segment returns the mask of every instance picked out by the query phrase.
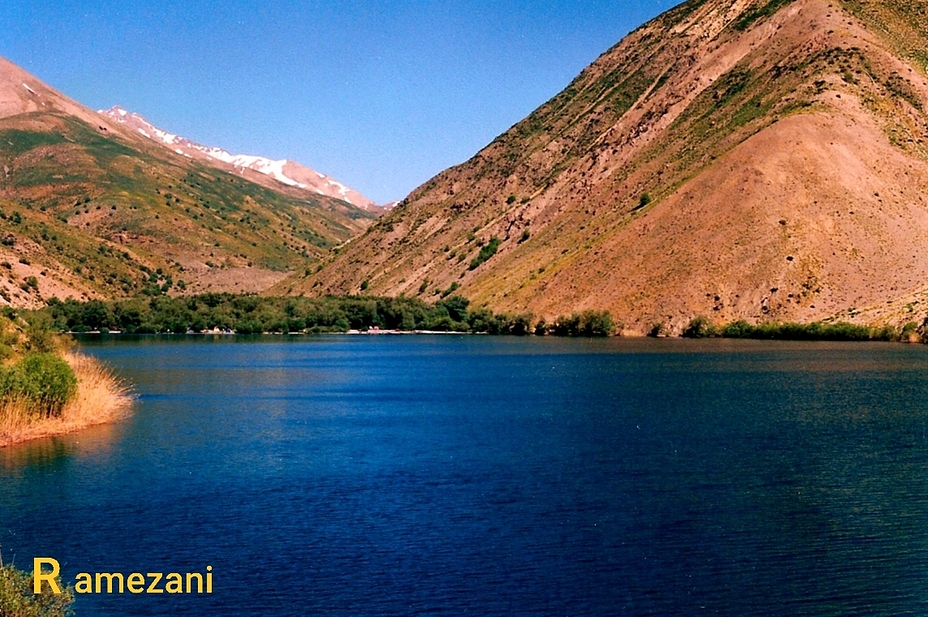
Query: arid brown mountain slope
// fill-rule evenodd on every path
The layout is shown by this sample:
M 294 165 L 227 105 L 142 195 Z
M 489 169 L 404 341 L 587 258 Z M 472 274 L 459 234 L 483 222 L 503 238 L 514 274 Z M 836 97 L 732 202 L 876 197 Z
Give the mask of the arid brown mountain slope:
M 608 309 L 629 328 L 642 332 L 659 322 L 678 330 L 696 314 L 722 322 L 736 319 L 809 321 L 888 302 L 925 287 L 928 277 L 928 106 L 928 15 L 924 2 L 704 0 L 687 2 L 639 28 L 590 66 L 565 90 L 463 164 L 434 177 L 312 275 L 293 277 L 281 284 L 295 292 L 401 294 L 429 297 L 453 287 L 473 301 L 499 310 L 528 311 L 547 317 L 586 308 Z
M 375 216 L 337 199 L 282 184 L 260 173 L 264 186 L 191 159 L 65 97 L 7 61 L 0 59 L 0 305 L 39 306 L 52 297 L 108 298 L 144 292 L 153 295 L 202 291 L 262 291 L 295 270 L 305 271 L 332 247 L 343 243 L 370 225 Z

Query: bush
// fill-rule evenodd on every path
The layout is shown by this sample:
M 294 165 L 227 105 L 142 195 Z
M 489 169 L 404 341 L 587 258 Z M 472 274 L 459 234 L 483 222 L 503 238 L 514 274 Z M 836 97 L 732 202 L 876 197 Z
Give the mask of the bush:
M 445 298 L 456 291 L 460 287 L 459 283 L 455 281 L 450 284 L 448 288 L 440 292 L 440 297 Z
M 683 338 L 701 338 L 716 336 L 716 330 L 713 324 L 705 316 L 699 316 L 692 319 L 682 333 Z
M 576 313 L 574 313 L 568 317 L 569 316 L 558 316 L 555 321 L 551 333 L 556 336 L 575 336 L 579 335 L 580 327 L 580 316 Z
M 44 415 L 56 416 L 60 415 L 62 408 L 77 393 L 77 380 L 71 367 L 60 357 L 51 353 L 29 353 L 21 359 L 4 375 L 2 392 L 4 398 L 12 398 L 23 399 L 33 405 L 37 411 Z
M 569 317 L 559 316 L 554 325 L 552 333 L 557 336 L 607 337 L 614 335 L 621 326 L 617 327 L 609 311 L 586 310 L 581 313 L 574 313 Z
M 790 340 L 866 341 L 871 339 L 873 333 L 869 327 L 856 325 L 844 322 L 825 324 L 821 322 L 814 322 L 807 324 L 802 324 L 790 322 L 784 323 L 771 322 L 757 325 L 753 329 L 751 338 Z
M 726 338 L 752 338 L 756 329 L 747 322 L 743 320 L 739 320 L 728 324 L 722 329 L 722 336 Z
M 509 332 L 514 335 L 522 336 L 530 334 L 532 331 L 532 327 L 533 313 L 524 313 L 516 316 L 513 321 Z
M 872 328 L 870 332 L 870 338 L 878 341 L 897 342 L 902 339 L 900 333 L 893 325 L 885 325 L 878 328 Z
M 69 587 L 65 588 L 59 581 L 59 585 L 62 589 L 62 594 L 44 593 L 37 595 L 33 595 L 33 583 L 31 574 L 18 570 L 10 565 L 0 566 L 0 616 L 21 617 L 68 617 L 74 614 L 71 607 L 74 599 L 73 589 Z
M 28 321 L 25 331 L 27 337 L 25 345 L 27 350 L 38 353 L 50 353 L 55 351 L 60 347 L 57 335 L 52 329 L 52 323 L 50 318 L 46 315 L 35 316 Z
M 617 329 L 617 326 L 614 322 L 610 311 L 602 311 L 588 310 L 581 313 L 581 335 L 589 337 L 606 337 L 614 335 Z
M 501 242 L 498 237 L 493 236 L 486 245 L 482 247 L 478 255 L 470 262 L 469 269 L 473 270 L 496 254 Z

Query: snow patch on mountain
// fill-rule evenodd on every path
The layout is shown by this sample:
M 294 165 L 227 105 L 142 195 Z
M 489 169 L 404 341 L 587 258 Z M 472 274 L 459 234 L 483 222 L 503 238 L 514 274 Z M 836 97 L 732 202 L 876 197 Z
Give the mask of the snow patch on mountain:
M 349 187 L 319 172 L 307 168 L 287 159 L 275 160 L 264 157 L 244 154 L 236 155 L 217 147 L 208 147 L 159 129 L 139 115 L 116 106 L 108 110 L 100 110 L 99 113 L 138 131 L 139 134 L 172 147 L 175 152 L 186 157 L 218 161 L 231 165 L 237 173 L 243 174 L 247 169 L 266 175 L 285 185 L 315 192 L 321 195 L 336 197 L 359 207 L 367 209 L 376 205 Z M 319 182 L 312 176 L 318 176 Z
M 238 155 L 232 160 L 232 164 L 237 167 L 252 169 L 270 176 L 285 184 L 306 189 L 311 188 L 307 185 L 299 182 L 287 176 L 284 172 L 284 167 L 289 161 L 285 160 L 272 160 L 262 157 L 246 155 Z

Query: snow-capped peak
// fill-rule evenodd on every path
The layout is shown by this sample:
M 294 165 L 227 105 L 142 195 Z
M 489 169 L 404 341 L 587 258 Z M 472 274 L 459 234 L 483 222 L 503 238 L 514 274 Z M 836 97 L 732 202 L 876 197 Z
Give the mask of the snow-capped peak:
M 119 123 L 128 125 L 132 128 L 136 129 L 142 135 L 152 139 L 157 139 L 167 145 L 180 145 L 187 140 L 166 132 L 154 126 L 138 114 L 131 113 L 117 106 L 107 111 L 100 110 L 99 113 L 106 115 L 115 120 Z
M 202 160 L 225 163 L 232 166 L 235 171 L 242 175 L 248 170 L 266 175 L 285 185 L 340 199 L 364 209 L 375 207 L 374 203 L 347 186 L 327 176 L 286 159 L 276 160 L 254 155 L 234 155 L 220 148 L 205 146 L 159 129 L 138 114 L 129 112 L 117 105 L 109 110 L 98 112 L 127 127 L 143 136 L 171 147 L 173 151 L 181 155 Z

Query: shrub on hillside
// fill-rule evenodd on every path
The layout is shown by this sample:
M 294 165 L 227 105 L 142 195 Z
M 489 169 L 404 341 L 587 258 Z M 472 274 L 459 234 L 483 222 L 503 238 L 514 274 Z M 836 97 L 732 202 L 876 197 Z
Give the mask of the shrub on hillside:
M 490 238 L 489 242 L 482 247 L 478 255 L 470 262 L 469 267 L 470 270 L 474 270 L 494 255 L 495 255 L 501 243 L 500 239 L 494 236 Z
M 649 337 L 655 338 L 660 337 L 667 336 L 668 332 L 666 325 L 663 322 L 653 323 L 647 335 Z

